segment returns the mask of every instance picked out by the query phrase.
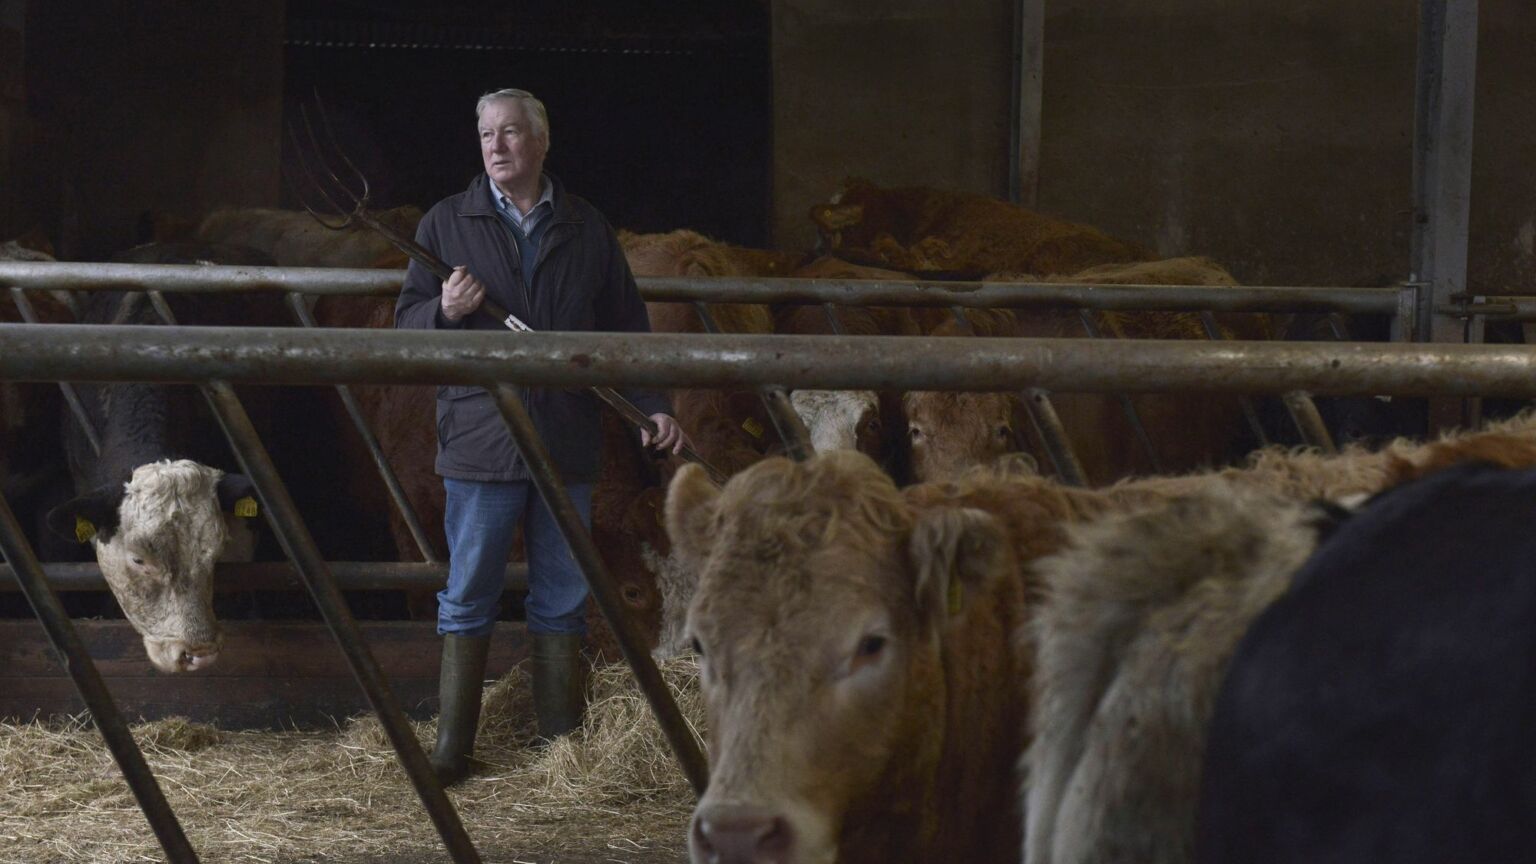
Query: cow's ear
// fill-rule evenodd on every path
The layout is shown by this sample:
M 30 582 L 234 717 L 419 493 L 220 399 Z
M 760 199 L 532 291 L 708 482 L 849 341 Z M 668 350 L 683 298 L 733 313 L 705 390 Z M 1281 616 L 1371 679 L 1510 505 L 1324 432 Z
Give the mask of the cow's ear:
M 720 492 L 701 465 L 691 463 L 682 467 L 673 478 L 668 490 L 665 507 L 666 528 L 674 549 L 686 559 L 700 561 L 706 558 L 713 539 L 712 531 L 716 510 L 715 506 Z
M 962 616 L 968 606 L 1007 565 L 1009 544 L 997 521 L 987 513 L 973 508 L 944 508 L 925 512 L 914 525 L 909 542 L 909 551 L 916 576 L 916 597 L 921 615 L 925 621 L 936 624 Z
M 217 494 L 221 511 L 247 518 L 256 517 L 258 510 L 255 495 L 255 486 L 247 475 L 226 472 L 217 484 Z
M 50 530 L 61 537 L 74 542 L 85 543 L 96 538 L 106 543 L 119 526 L 119 509 L 125 493 L 122 484 L 108 484 L 71 500 L 54 508 L 46 515 L 46 522 Z

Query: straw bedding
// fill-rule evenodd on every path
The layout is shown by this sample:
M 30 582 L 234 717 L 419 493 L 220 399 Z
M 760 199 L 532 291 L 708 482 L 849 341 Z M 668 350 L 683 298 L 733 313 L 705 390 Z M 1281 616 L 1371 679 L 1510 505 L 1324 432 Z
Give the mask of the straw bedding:
M 134 726 L 134 735 L 201 860 L 274 864 L 446 861 L 448 856 L 376 719 L 369 715 L 325 732 L 232 732 L 175 718 Z M 685 828 L 694 798 L 626 665 L 609 665 L 593 670 L 587 718 L 582 730 L 543 749 L 535 749 L 526 673 L 520 666 L 487 690 L 476 755 L 488 765 L 483 772 L 450 792 L 466 828 L 486 862 L 631 862 L 637 864 L 686 861 Z M 0 862 L 157 862 L 163 854 L 101 738 L 85 717 L 0 727 Z M 689 722 L 702 737 L 696 661 L 684 658 L 664 663 L 662 671 Z M 436 734 L 434 721 L 414 725 L 427 748 Z

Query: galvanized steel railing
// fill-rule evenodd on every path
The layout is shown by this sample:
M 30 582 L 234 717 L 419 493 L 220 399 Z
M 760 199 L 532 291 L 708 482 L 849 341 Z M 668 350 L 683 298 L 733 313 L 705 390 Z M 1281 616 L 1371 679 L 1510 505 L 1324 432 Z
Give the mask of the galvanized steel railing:
M 0 379 L 194 382 L 211 379 L 270 384 L 331 384 L 361 381 L 400 384 L 473 384 L 507 381 L 529 386 L 584 387 L 597 382 L 648 388 L 753 387 L 776 384 L 824 389 L 903 389 L 989 391 L 1037 386 L 1072 392 L 1195 392 L 1265 394 L 1302 388 L 1323 395 L 1371 394 L 1536 397 L 1536 346 L 1380 343 L 1196 342 L 1169 340 L 1096 341 L 1080 339 L 815 336 L 668 334 L 455 332 L 341 329 L 249 328 L 0 324 Z

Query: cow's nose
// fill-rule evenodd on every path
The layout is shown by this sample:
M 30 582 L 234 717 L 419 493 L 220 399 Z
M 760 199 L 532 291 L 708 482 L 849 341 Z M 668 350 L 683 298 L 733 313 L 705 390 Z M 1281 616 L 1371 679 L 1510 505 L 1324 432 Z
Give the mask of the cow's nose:
M 793 830 L 786 819 L 764 808 L 748 805 L 714 805 L 700 810 L 695 816 L 691 840 L 693 861 L 697 864 L 784 864 L 789 861 L 794 843 Z

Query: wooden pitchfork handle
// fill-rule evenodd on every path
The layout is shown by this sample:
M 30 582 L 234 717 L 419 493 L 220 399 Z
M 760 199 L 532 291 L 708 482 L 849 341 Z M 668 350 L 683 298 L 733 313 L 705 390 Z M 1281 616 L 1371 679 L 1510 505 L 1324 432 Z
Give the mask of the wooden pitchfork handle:
M 401 251 L 425 267 L 442 281 L 447 281 L 454 270 L 429 250 L 376 219 L 366 208 L 359 208 L 353 215 L 383 236 Z M 611 387 L 593 386 L 588 389 L 634 427 L 648 432 L 654 439 L 658 432 L 655 424 L 636 406 Z M 486 297 L 476 311 L 483 312 L 514 332 L 536 332 L 524 322 L 492 300 Z M 696 452 L 686 441 L 680 455 L 687 460 L 699 464 L 717 485 L 723 485 L 728 478 Z

